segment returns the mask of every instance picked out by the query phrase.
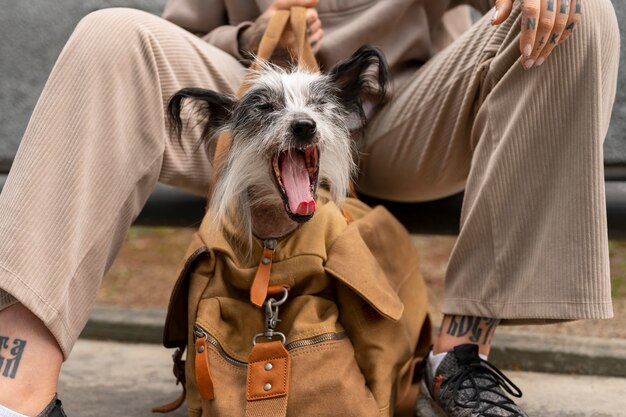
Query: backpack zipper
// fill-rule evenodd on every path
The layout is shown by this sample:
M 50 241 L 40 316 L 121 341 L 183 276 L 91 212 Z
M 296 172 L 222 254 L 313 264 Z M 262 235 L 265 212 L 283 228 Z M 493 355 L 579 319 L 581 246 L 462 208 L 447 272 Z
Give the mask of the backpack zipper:
M 224 350 L 219 341 L 209 334 L 197 324 L 194 328 L 194 341 L 200 338 L 205 338 L 207 343 L 211 344 L 226 361 L 235 366 L 245 368 L 247 367 L 247 363 L 236 359 L 231 356 Z M 328 341 L 341 340 L 347 337 L 347 332 L 340 332 L 338 333 L 327 333 L 306 339 L 299 340 L 291 342 L 285 345 L 285 348 L 289 351 L 295 350 L 299 348 L 310 346 Z
M 328 341 L 340 340 L 346 338 L 347 336 L 346 332 L 340 332 L 338 333 L 328 333 L 319 335 L 311 338 L 299 340 L 288 343 L 285 347 L 289 352 L 296 349 L 313 345 L 321 343 Z
M 238 360 L 229 355 L 222 347 L 219 341 L 205 331 L 199 326 L 194 326 L 194 341 L 200 338 L 205 338 L 207 343 L 213 345 L 218 352 L 226 361 L 235 366 L 244 368 L 247 367 L 247 363 Z

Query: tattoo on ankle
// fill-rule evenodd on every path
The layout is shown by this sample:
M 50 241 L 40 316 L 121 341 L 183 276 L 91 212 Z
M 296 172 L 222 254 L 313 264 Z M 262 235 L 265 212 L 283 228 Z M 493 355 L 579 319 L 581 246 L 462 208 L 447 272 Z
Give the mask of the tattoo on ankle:
M 7 336 L 0 336 L 0 376 L 14 379 L 16 375 L 27 341 L 22 339 L 13 339 L 12 343 L 8 343 L 11 339 Z
M 485 344 L 489 344 L 495 328 L 499 321 L 498 319 L 464 316 L 454 316 L 456 315 L 450 317 L 450 321 L 445 333 L 454 337 L 465 337 L 469 335 L 469 340 L 474 343 Z

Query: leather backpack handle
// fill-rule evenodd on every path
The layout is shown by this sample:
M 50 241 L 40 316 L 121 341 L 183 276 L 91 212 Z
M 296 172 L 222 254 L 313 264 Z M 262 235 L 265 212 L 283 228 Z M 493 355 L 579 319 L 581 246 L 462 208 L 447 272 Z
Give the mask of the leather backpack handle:
M 278 45 L 288 23 L 295 36 L 296 52 L 295 58 L 298 65 L 310 71 L 315 72 L 319 72 L 319 67 L 308 41 L 306 18 L 306 8 L 302 7 L 293 7 L 289 10 L 278 10 L 270 20 L 259 45 L 256 57 L 269 62 Z M 259 69 L 255 61 L 251 67 L 249 73 L 242 83 L 236 95 L 241 96 L 249 89 L 249 80 L 254 76 L 254 72 Z
M 306 8 L 302 7 L 292 7 L 291 10 L 290 21 L 292 29 L 296 38 L 297 52 L 297 61 L 299 65 L 312 72 L 319 72 L 319 67 L 307 38 Z

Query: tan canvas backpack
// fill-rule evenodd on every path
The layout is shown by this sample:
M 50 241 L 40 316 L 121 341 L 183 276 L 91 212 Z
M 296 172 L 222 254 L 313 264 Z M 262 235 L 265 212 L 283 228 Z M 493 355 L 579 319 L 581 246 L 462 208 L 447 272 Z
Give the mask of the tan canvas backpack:
M 322 190 L 318 195 L 318 212 L 294 233 L 280 240 L 253 241 L 252 257 L 243 260 L 234 248 L 240 235 L 229 223 L 220 228 L 214 226 L 206 215 L 187 252 L 170 302 L 164 336 L 164 346 L 176 349 L 174 372 L 186 391 L 180 399 L 154 411 L 169 411 L 181 405 L 186 394 L 189 416 L 269 416 L 411 416 L 419 387 L 415 369 L 430 343 L 430 327 L 427 311 L 426 289 L 420 272 L 417 253 L 405 228 L 383 207 L 371 208 L 351 197 L 339 209 Z M 271 21 L 259 49 L 259 57 L 269 59 L 286 25 L 290 23 L 300 47 L 297 57 L 311 69 L 317 68 L 305 35 L 305 9 L 295 8 L 290 11 L 279 11 Z M 218 141 L 216 169 L 228 149 L 228 134 L 223 134 Z M 185 364 L 180 358 L 186 346 L 187 352 Z

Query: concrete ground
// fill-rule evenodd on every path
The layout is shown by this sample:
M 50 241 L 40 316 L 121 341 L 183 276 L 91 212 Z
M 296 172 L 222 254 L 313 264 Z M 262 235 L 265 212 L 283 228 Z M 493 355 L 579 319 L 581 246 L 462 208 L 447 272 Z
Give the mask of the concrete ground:
M 153 344 L 134 344 L 85 340 L 80 339 L 75 347 L 72 356 L 63 366 L 59 391 L 69 417 L 130 417 L 155 416 L 150 411 L 151 407 L 171 401 L 180 394 L 180 388 L 172 383 L 170 351 Z M 587 376 L 576 376 L 553 374 L 518 372 L 507 372 L 506 374 L 524 391 L 524 398 L 520 402 L 531 416 L 554 417 L 617 417 L 626 415 L 626 378 Z M 174 417 L 186 416 L 184 409 L 168 415 Z

